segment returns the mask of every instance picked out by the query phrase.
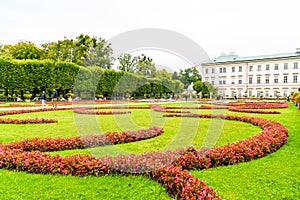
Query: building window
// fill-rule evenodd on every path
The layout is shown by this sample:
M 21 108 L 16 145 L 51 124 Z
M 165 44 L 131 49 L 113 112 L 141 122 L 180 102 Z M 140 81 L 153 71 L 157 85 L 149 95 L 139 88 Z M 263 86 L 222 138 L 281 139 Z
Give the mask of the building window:
M 277 91 L 274 91 L 274 97 L 277 97 Z
M 253 78 L 251 77 L 249 77 L 249 84 L 253 84 L 252 83 Z
M 221 79 L 219 82 L 220 86 L 222 83 Z
M 257 71 L 261 71 L 261 65 L 258 65 L 257 67 Z
M 278 83 L 278 76 L 275 76 L 274 81 L 274 83 Z
M 242 66 L 239 66 L 239 72 L 242 72 Z
M 222 73 L 223 71 L 223 69 L 221 68 L 219 68 L 219 73 Z
M 267 90 L 265 90 L 265 96 L 268 97 L 269 95 L 269 91 Z
M 215 68 L 212 68 L 212 73 L 215 73 Z
M 238 84 L 242 84 L 242 80 L 240 80 L 242 79 L 238 80 Z
M 226 68 L 223 68 L 223 73 L 226 73 Z
M 294 62 L 294 69 L 298 69 L 298 62 Z
M 260 91 L 257 91 L 257 97 L 260 97 Z
M 212 79 L 211 84 L 214 85 L 214 80 L 213 81 Z
M 235 95 L 235 91 L 231 91 L 231 97 L 234 97 Z
M 275 64 L 275 65 L 274 69 L 277 70 L 279 69 L 278 64 Z
M 235 67 L 232 67 L 232 72 L 235 72 Z
M 261 77 L 257 77 L 257 83 L 260 84 L 261 82 Z
M 238 97 L 241 98 L 242 96 L 240 89 L 238 92 Z
M 269 77 L 266 77 L 265 81 L 267 85 L 268 83 L 269 85 Z
M 299 76 L 295 75 L 293 77 L 293 83 L 297 83 L 297 77 Z
M 208 74 L 208 68 L 205 69 L 205 74 Z
M 231 84 L 235 84 L 235 79 L 232 79 Z
M 270 67 L 268 63 L 266 66 L 266 70 L 269 71 L 270 69 Z
M 249 66 L 249 71 L 253 71 L 253 66 Z
M 283 96 L 286 97 L 287 97 L 287 90 L 283 90 Z
M 284 63 L 284 69 L 287 70 L 288 68 L 288 63 Z
M 249 97 L 252 97 L 252 91 L 250 89 L 249 93 Z
M 223 84 L 226 84 L 226 80 L 223 80 Z
M 288 77 L 289 76 L 284 76 L 284 83 L 287 83 Z

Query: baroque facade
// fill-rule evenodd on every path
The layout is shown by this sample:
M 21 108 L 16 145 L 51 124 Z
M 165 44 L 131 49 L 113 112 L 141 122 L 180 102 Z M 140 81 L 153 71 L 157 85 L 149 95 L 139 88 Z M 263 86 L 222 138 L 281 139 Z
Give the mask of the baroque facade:
M 223 54 L 220 56 L 208 62 L 201 65 L 202 75 L 203 81 L 211 83 L 218 89 L 219 96 L 224 98 L 233 97 L 266 97 L 264 98 L 273 97 L 280 97 L 284 96 L 286 97 L 293 92 L 298 91 L 300 80 L 300 49 L 297 48 L 295 52 L 269 55 L 265 55 L 246 57 L 240 57 L 232 53 L 228 55 Z

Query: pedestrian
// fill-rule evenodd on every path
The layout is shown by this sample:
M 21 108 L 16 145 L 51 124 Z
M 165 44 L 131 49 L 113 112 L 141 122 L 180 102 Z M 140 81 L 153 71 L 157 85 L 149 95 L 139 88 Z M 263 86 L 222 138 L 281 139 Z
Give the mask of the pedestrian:
M 46 103 L 45 105 L 46 98 L 46 94 L 44 90 L 42 92 L 41 99 L 42 103 L 42 107 L 45 107 Z
M 52 104 L 53 108 L 57 108 L 58 95 L 58 91 L 57 93 L 56 89 L 53 89 L 52 102 Z

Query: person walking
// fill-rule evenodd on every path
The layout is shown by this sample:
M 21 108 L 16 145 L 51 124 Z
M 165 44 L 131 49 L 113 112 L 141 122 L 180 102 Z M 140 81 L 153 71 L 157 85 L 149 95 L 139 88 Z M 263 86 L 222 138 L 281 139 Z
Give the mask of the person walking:
M 57 108 L 58 95 L 58 91 L 57 93 L 56 89 L 53 89 L 52 102 L 52 104 L 53 108 Z
M 42 103 L 42 107 L 45 107 L 46 103 L 45 105 L 46 98 L 46 94 L 44 90 L 42 92 L 41 99 Z

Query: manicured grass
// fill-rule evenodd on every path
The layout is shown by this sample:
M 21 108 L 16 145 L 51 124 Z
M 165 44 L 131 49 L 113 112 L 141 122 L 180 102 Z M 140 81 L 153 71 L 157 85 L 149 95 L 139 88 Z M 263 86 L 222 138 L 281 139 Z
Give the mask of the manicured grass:
M 212 185 L 224 199 L 300 199 L 300 150 L 300 137 L 299 133 L 300 127 L 298 120 L 300 116 L 300 111 L 296 109 L 294 105 L 290 104 L 288 109 L 279 109 L 277 110 L 283 113 L 279 115 L 263 115 L 239 113 L 237 115 L 248 115 L 261 117 L 277 121 L 281 123 L 289 129 L 289 138 L 287 143 L 280 149 L 276 152 L 271 154 L 266 157 L 246 163 L 241 163 L 237 165 L 222 167 L 200 171 L 193 171 L 192 174 L 201 179 L 206 180 L 208 185 Z M 227 112 L 230 114 L 236 114 L 238 113 Z
M 70 137 L 78 135 L 87 135 L 101 132 L 137 129 L 155 125 L 164 127 L 164 134 L 158 137 L 147 140 L 114 146 L 99 147 L 94 149 L 74 150 L 55 152 L 65 156 L 76 153 L 91 153 L 98 156 L 107 155 L 115 155 L 121 153 L 139 153 L 161 149 L 174 149 L 192 144 L 199 148 L 204 144 L 208 145 L 222 145 L 249 137 L 259 132 L 260 128 L 247 123 L 214 119 L 182 118 L 162 118 L 162 113 L 151 110 L 137 110 L 131 109 L 132 114 L 120 115 L 81 115 L 75 114 L 71 111 L 56 111 L 5 116 L 12 118 L 42 117 L 47 118 L 56 118 L 59 122 L 55 124 L 30 124 L 22 125 L 0 124 L 0 142 L 5 143 L 31 137 Z M 289 109 L 276 109 L 283 113 L 279 115 L 262 115 L 232 112 L 227 114 L 255 116 L 279 121 L 289 129 L 289 140 L 280 150 L 266 157 L 246 163 L 200 171 L 192 171 L 193 175 L 204 180 L 216 190 L 219 195 L 226 199 L 300 199 L 300 180 L 299 154 L 300 138 L 297 134 L 300 127 L 297 122 L 300 115 L 300 111 L 290 105 Z M 147 178 L 139 176 L 70 177 L 66 176 L 36 175 L 4 170 L 0 170 L 0 199 L 169 199 L 168 195 L 162 186 Z M 226 112 L 222 110 L 189 110 L 193 112 L 207 113 L 216 112 Z M 195 106 L 195 104 L 185 103 L 183 105 Z
M 65 199 L 133 199 L 170 199 L 164 188 L 150 179 L 142 176 L 129 176 L 127 177 L 123 176 L 81 177 L 60 176 L 33 174 L 29 174 L 22 172 L 15 172 L 4 170 L 0 170 L 0 199 L 11 200 L 21 200 L 42 199 L 49 200 L 58 199 L 56 200 Z

